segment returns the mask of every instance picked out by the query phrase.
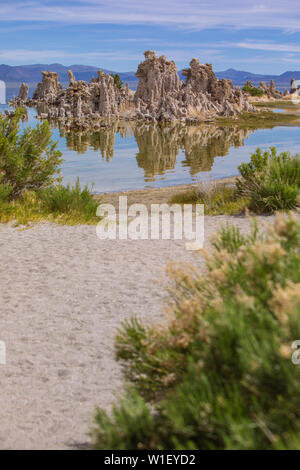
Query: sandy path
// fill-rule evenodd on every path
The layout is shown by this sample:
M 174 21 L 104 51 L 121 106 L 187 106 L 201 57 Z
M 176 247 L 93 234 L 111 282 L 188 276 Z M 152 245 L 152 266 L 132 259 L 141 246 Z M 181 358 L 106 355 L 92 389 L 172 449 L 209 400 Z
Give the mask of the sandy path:
M 1 387 L 0 402 L 0 449 L 49 449 L 82 448 L 88 443 L 91 420 L 95 405 L 108 408 L 122 388 L 122 378 L 113 353 L 113 339 L 121 320 L 137 314 L 149 319 L 158 318 L 162 315 L 162 305 L 166 293 L 163 283 L 154 283 L 153 279 L 163 279 L 166 264 L 170 260 L 199 262 L 199 256 L 185 250 L 183 241 L 99 241 L 95 233 L 95 227 L 83 226 L 74 227 L 40 224 L 30 229 L 22 230 L 6 225 L 0 225 L 1 288 L 0 293 L 0 340 L 5 341 L 7 350 L 7 364 L 0 366 Z M 218 217 L 205 217 L 205 236 L 207 240 L 226 219 L 248 230 L 249 218 Z

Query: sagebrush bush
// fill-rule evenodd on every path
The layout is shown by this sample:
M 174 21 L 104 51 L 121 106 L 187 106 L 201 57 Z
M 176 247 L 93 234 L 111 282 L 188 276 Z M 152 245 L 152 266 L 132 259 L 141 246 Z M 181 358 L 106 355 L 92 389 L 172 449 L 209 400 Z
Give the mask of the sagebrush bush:
M 51 140 L 51 132 L 47 121 L 39 125 L 35 128 L 28 127 L 20 133 L 20 122 L 24 112 L 22 109 L 17 109 L 11 118 L 0 113 L 0 173 L 2 177 L 2 184 L 9 185 L 12 189 L 10 193 L 11 198 L 19 197 L 22 192 L 26 190 L 35 190 L 49 186 L 58 179 L 58 175 L 60 171 L 59 166 L 62 161 L 61 156 L 61 152 L 56 149 L 57 143 Z
M 43 206 L 48 212 L 55 213 L 65 213 L 63 214 L 79 213 L 89 219 L 96 216 L 96 212 L 98 204 L 97 200 L 93 198 L 93 195 L 87 186 L 82 189 L 79 180 L 78 178 L 74 186 L 70 185 L 65 186 L 59 185 L 54 185 L 37 193 L 41 201 Z
M 284 152 L 277 154 L 276 148 L 272 148 L 264 152 L 259 149 L 252 155 L 249 163 L 244 163 L 239 166 L 239 171 L 241 176 L 237 181 L 237 194 L 241 197 L 249 199 L 249 208 L 258 213 L 272 213 L 278 210 L 289 210 L 297 207 L 297 199 L 300 193 L 300 155 L 293 156 L 288 152 Z
M 2 177 L 0 174 L 0 204 L 8 201 L 13 189 L 13 187 L 7 183 L 2 183 Z
M 110 415 L 101 410 L 97 410 L 94 434 L 94 447 L 98 449 L 300 449 L 300 367 L 291 362 L 292 342 L 300 338 L 300 221 L 291 217 L 278 216 L 273 226 L 263 235 L 259 234 L 256 225 L 249 236 L 244 236 L 235 228 L 226 227 L 214 241 L 215 251 L 207 257 L 207 273 L 204 278 L 195 270 L 170 267 L 169 272 L 172 282 L 170 289 L 173 301 L 172 308 L 164 324 L 157 326 L 146 326 L 134 319 L 124 324 L 116 339 L 117 358 L 123 363 L 125 375 L 132 385 L 127 394 L 113 409 Z

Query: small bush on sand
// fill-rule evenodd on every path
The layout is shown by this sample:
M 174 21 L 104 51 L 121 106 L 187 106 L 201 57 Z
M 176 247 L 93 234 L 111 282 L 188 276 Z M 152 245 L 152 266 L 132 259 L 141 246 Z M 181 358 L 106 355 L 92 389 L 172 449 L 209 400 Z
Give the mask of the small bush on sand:
M 12 189 L 10 193 L 10 198 L 18 197 L 24 190 L 35 190 L 49 186 L 58 179 L 59 167 L 61 160 L 61 152 L 56 149 L 57 143 L 51 140 L 51 132 L 47 121 L 33 129 L 28 127 L 20 134 L 20 122 L 23 115 L 23 109 L 17 109 L 12 117 L 8 117 L 0 113 L 0 173 L 2 177 L 2 184 L 10 185 Z
M 110 415 L 98 408 L 94 433 L 94 448 L 100 449 L 300 449 L 300 366 L 292 363 L 292 343 L 300 337 L 300 223 L 290 216 L 286 219 L 283 215 L 277 217 L 275 223 L 265 235 L 259 235 L 256 226 L 249 236 L 244 236 L 235 228 L 225 227 L 215 241 L 215 252 L 207 257 L 207 273 L 205 277 L 196 272 L 170 266 L 169 273 L 172 280 L 171 289 L 173 304 L 167 320 L 161 326 L 147 326 L 135 319 L 125 323 L 116 340 L 117 358 L 122 361 L 127 379 L 131 381 L 132 387 L 121 401 L 115 405 Z
M 276 148 L 272 148 L 264 152 L 259 149 L 252 155 L 249 163 L 244 163 L 239 166 L 241 176 L 237 181 L 237 195 L 249 199 L 249 208 L 255 212 L 260 213 L 264 212 L 268 213 L 272 213 L 278 210 L 289 210 L 295 208 L 297 204 L 297 199 L 300 193 L 300 155 L 293 156 L 288 152 L 277 154 Z

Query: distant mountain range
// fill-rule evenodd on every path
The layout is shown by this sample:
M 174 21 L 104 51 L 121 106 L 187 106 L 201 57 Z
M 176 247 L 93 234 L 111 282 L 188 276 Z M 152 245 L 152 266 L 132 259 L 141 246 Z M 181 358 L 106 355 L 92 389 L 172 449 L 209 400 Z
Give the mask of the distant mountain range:
M 231 79 L 235 86 L 239 85 L 240 86 L 245 85 L 246 81 L 251 80 L 254 85 L 259 85 L 259 82 L 263 81 L 268 82 L 273 79 L 276 85 L 279 90 L 290 89 L 290 84 L 292 77 L 296 80 L 300 80 L 300 71 L 287 71 L 280 75 L 271 75 L 255 74 L 245 71 L 240 71 L 233 69 L 229 69 L 225 71 L 216 72 L 216 76 L 220 79 L 222 78 Z
M 29 84 L 29 96 L 32 96 L 34 90 L 38 82 L 42 80 L 41 71 L 46 70 L 59 73 L 59 81 L 64 87 L 68 85 L 69 81 L 67 70 L 71 69 L 73 72 L 77 80 L 83 80 L 88 82 L 93 77 L 97 77 L 97 72 L 100 68 L 104 73 L 115 73 L 113 71 L 97 67 L 81 65 L 75 65 L 65 66 L 61 64 L 38 64 L 19 66 L 12 66 L 1 64 L 0 67 L 0 80 L 2 80 L 6 83 L 7 91 L 7 101 L 16 95 L 22 82 Z M 121 79 L 124 83 L 128 83 L 129 87 L 135 90 L 137 86 L 138 80 L 135 76 L 135 72 L 126 72 L 124 73 L 119 73 Z
M 7 83 L 7 100 L 15 96 L 21 83 L 25 82 L 29 84 L 30 89 L 29 93 L 32 94 L 36 85 L 41 79 L 41 71 L 48 70 L 59 73 L 59 81 L 66 87 L 69 81 L 67 73 L 68 68 L 72 70 L 77 80 L 89 81 L 93 76 L 96 77 L 99 67 L 80 65 L 75 65 L 65 66 L 61 64 L 39 64 L 19 66 L 11 66 L 3 64 L 0 67 L 0 79 Z M 216 76 L 220 79 L 224 78 L 231 79 L 235 86 L 243 86 L 247 80 L 251 80 L 254 85 L 258 85 L 260 81 L 264 81 L 269 82 L 273 79 L 278 89 L 282 90 L 290 88 L 290 84 L 291 78 L 295 78 L 296 80 L 300 80 L 300 71 L 288 71 L 280 75 L 271 75 L 255 74 L 245 71 L 236 70 L 232 68 L 224 71 L 216 72 Z M 120 77 L 123 82 L 128 84 L 131 89 L 135 90 L 137 86 L 138 80 L 134 72 L 119 72 Z M 117 73 L 110 70 L 102 69 L 106 73 Z M 183 78 L 181 70 L 179 72 L 180 78 Z

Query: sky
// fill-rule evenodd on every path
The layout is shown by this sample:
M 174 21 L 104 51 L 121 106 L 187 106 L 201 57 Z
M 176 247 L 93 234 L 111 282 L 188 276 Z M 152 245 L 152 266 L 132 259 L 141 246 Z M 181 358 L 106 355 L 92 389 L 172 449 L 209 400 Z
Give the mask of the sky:
M 143 52 L 148 49 L 157 51 L 159 55 L 163 54 L 175 62 L 179 69 L 187 66 L 193 57 L 198 57 L 201 63 L 212 63 L 216 72 L 230 68 L 265 74 L 280 74 L 288 70 L 300 70 L 300 0 L 112 0 L 0 0 L 0 63 L 15 65 L 61 63 L 65 65 L 78 64 L 91 65 L 120 72 L 135 71 L 138 65 L 143 59 Z

